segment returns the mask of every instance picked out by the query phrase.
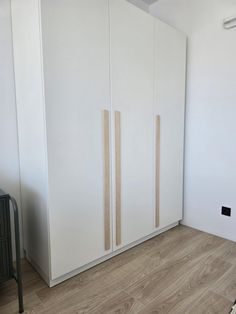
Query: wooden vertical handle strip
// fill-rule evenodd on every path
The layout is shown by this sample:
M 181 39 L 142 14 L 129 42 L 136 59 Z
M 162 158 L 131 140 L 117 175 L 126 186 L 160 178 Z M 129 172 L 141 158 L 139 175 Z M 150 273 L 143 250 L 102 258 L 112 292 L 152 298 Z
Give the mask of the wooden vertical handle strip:
M 157 115 L 156 118 L 156 220 L 156 227 L 157 229 L 160 225 L 160 140 L 161 122 L 160 115 Z
M 115 114 L 115 171 L 116 191 L 116 246 L 121 245 L 121 116 L 120 112 L 116 111 Z
M 103 115 L 104 113 L 104 215 L 105 247 L 105 251 L 110 250 L 110 154 L 109 125 L 109 112 L 108 110 L 104 110 Z

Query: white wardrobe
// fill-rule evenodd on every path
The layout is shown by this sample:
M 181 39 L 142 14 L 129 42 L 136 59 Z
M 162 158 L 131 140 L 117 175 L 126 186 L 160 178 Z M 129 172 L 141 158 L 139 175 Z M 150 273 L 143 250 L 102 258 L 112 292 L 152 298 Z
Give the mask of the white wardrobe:
M 24 247 L 26 256 L 50 286 L 54 285 L 76 274 L 174 226 L 182 219 L 183 165 L 186 52 L 186 36 L 124 0 L 12 0 L 12 19 L 18 120 L 24 238 Z

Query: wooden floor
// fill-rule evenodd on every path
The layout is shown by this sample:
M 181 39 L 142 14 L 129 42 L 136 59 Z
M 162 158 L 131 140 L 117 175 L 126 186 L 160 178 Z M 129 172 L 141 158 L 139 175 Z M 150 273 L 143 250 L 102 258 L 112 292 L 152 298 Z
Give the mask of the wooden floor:
M 145 314 L 154 313 L 171 313 L 175 314 L 182 313 L 200 314 L 211 313 L 228 314 L 236 295 L 236 243 L 232 242 L 182 226 L 179 226 L 79 275 L 53 288 L 49 289 L 27 262 L 23 260 L 23 272 L 25 303 L 25 313 L 51 313 L 55 314 L 86 313 L 141 313 Z M 11 281 L 0 286 L 0 314 L 17 313 L 17 299 L 15 282 Z

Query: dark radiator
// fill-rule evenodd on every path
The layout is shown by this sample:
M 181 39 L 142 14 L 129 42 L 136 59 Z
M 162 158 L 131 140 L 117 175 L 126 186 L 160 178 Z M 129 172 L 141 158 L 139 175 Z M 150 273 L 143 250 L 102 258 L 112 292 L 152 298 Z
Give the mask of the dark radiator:
M 19 226 L 18 213 L 18 209 L 17 204 L 14 198 L 0 190 L 0 283 L 1 283 L 14 278 L 16 281 L 18 286 L 19 308 L 19 312 L 21 313 L 24 311 L 23 306 L 23 302 L 22 283 L 21 276 L 20 253 Z M 10 207 L 10 206 L 11 202 L 14 214 L 15 237 L 16 255 L 16 269 L 14 269 L 12 256 L 11 233 Z

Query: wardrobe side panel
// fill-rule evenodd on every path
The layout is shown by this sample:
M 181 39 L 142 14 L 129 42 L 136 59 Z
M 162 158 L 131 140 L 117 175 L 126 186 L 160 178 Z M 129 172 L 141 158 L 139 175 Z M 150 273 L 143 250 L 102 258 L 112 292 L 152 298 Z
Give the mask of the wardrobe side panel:
M 15 77 L 19 143 L 21 187 L 24 234 L 24 247 L 27 257 L 39 270 L 47 281 L 49 277 L 49 246 L 47 190 L 47 151 L 45 137 L 45 121 L 44 104 L 43 81 L 42 67 L 41 44 L 40 13 L 40 6 L 38 0 L 11 0 L 12 12 L 12 23 Z

